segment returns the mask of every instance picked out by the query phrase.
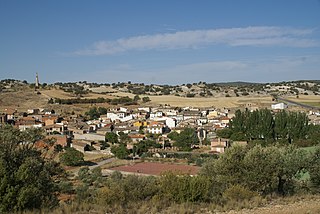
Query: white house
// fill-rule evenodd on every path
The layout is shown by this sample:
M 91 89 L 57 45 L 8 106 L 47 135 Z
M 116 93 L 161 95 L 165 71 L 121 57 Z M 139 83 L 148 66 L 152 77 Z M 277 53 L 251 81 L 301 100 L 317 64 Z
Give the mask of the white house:
M 163 126 L 149 126 L 151 127 L 147 127 L 147 132 L 153 134 L 162 134 L 163 132 Z
M 162 117 L 163 116 L 163 112 L 161 111 L 158 111 L 150 113 L 150 119 L 153 119 L 157 117 Z
M 276 104 L 272 104 L 271 107 L 273 110 L 282 110 L 288 107 L 285 103 L 278 103 Z

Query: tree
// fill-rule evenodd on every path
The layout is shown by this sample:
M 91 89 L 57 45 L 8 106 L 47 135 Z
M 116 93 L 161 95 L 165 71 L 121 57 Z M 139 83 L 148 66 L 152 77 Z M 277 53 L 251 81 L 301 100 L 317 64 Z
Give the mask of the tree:
M 129 151 L 124 144 L 120 144 L 122 145 L 116 146 L 111 147 L 111 151 L 117 158 L 122 159 L 126 159 L 130 153 L 129 152 Z
M 206 175 L 219 184 L 223 192 L 225 187 L 226 188 L 231 185 L 240 185 L 252 191 L 256 191 L 262 194 L 278 193 L 283 195 L 288 193 L 294 189 L 294 181 L 298 179 L 300 174 L 307 169 L 308 163 L 308 156 L 304 150 L 298 149 L 291 145 L 282 147 L 270 146 L 272 147 L 263 147 L 258 145 L 250 149 L 239 146 L 233 146 L 227 150 L 224 154 L 220 156 L 218 160 L 213 160 L 207 163 L 203 168 L 201 174 Z
M 192 150 L 192 146 L 199 143 L 199 140 L 195 131 L 193 128 L 185 128 L 179 135 L 177 138 L 175 143 L 173 144 L 176 146 L 180 148 L 181 150 L 186 151 L 190 151 Z
M 97 108 L 95 107 L 91 108 L 90 107 L 89 111 L 85 112 L 85 115 L 89 116 L 89 118 L 90 120 L 97 119 L 100 117 L 100 113 L 99 113 Z
M 61 153 L 59 156 L 60 162 L 65 165 L 70 166 L 78 166 L 84 163 L 84 154 L 81 152 L 73 148 L 66 148 L 64 153 Z
M 142 99 L 138 96 L 140 95 L 135 95 L 133 99 L 134 102 L 137 102 Z
M 232 134 L 232 132 L 229 128 L 225 128 L 223 129 L 217 130 L 216 133 L 218 137 L 223 138 L 230 138 Z
M 151 101 L 149 97 L 143 97 L 142 100 L 144 103 L 149 102 Z
M 311 157 L 309 163 L 310 163 L 307 169 L 310 175 L 310 179 L 312 187 L 318 191 L 319 193 L 320 181 L 320 147 L 317 147 L 314 153 Z
M 107 109 L 103 107 L 99 107 L 98 110 L 99 116 L 102 115 L 107 114 Z
M 128 134 L 123 133 L 125 132 L 119 132 L 119 137 L 120 143 L 126 144 L 132 142 L 132 140 L 128 135 Z
M 111 143 L 111 144 L 115 144 L 119 143 L 118 139 L 118 135 L 115 133 L 111 132 L 107 132 L 105 136 L 105 141 Z
M 0 128 L 0 213 L 10 212 L 22 212 L 23 210 L 30 209 L 30 210 L 37 209 L 44 207 L 52 207 L 58 204 L 57 196 L 56 194 L 58 189 L 55 180 L 63 174 L 63 169 L 54 161 L 45 159 L 39 150 L 35 149 L 33 145 L 35 139 L 43 138 L 43 136 L 35 136 L 30 137 L 30 133 L 21 132 L 17 129 L 10 126 L 4 126 Z

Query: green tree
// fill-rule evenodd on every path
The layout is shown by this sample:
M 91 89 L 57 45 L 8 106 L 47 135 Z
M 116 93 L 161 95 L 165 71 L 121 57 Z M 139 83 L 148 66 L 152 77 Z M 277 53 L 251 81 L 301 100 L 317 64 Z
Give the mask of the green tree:
M 208 202 L 211 198 L 211 188 L 212 184 L 210 180 L 206 177 L 201 175 L 200 176 L 192 177 L 188 175 L 178 175 L 171 172 L 167 172 L 160 177 L 159 182 L 159 197 L 172 201 L 179 203 L 188 202 Z
M 101 115 L 107 114 L 107 109 L 103 107 L 99 107 L 97 110 L 99 114 L 99 118 L 100 116 Z
M 30 137 L 29 133 L 20 131 L 10 126 L 4 126 L 0 128 L 0 213 L 11 212 L 20 212 L 29 209 L 38 209 L 44 207 L 52 207 L 57 205 L 57 186 L 55 182 L 55 179 L 62 175 L 63 171 L 56 162 L 44 158 L 41 153 L 33 147 L 34 140 L 44 137 L 34 135 Z
M 309 163 L 309 167 L 308 165 L 307 169 L 310 175 L 310 179 L 312 187 L 319 192 L 320 188 L 320 147 L 317 147 L 313 155 L 312 154 Z
M 90 108 L 89 111 L 85 112 L 85 115 L 89 116 L 89 118 L 90 120 L 97 119 L 100 117 L 100 113 L 98 111 L 97 107 L 92 107 L 94 108 Z
M 142 99 L 138 96 L 140 95 L 135 95 L 133 99 L 134 102 L 137 102 Z
M 122 132 L 119 132 L 119 137 L 120 143 L 126 144 L 132 142 L 132 139 L 128 136 L 129 135 Z
M 216 133 L 218 137 L 223 138 L 230 138 L 232 134 L 232 133 L 231 129 L 227 128 L 222 129 L 218 130 L 217 129 Z
M 116 133 L 112 132 L 107 132 L 105 136 L 105 137 L 106 142 L 108 142 L 112 144 L 116 144 L 119 143 L 118 136 Z
M 252 191 L 256 191 L 262 194 L 278 193 L 283 195 L 292 192 L 294 189 L 295 185 L 294 181 L 298 179 L 300 174 L 307 169 L 308 163 L 308 156 L 304 150 L 298 149 L 293 146 L 275 147 L 276 146 L 264 147 L 258 145 L 250 149 L 239 146 L 234 146 L 230 148 L 216 160 L 212 160 L 205 165 L 202 170 L 202 174 L 209 177 L 220 186 L 222 193 L 229 185 L 240 185 Z
M 192 150 L 192 146 L 199 143 L 199 140 L 195 131 L 193 128 L 185 128 L 179 135 L 177 138 L 175 144 L 174 142 L 174 146 L 176 146 L 182 150 L 185 151 L 190 151 Z
M 144 103 L 149 102 L 151 101 L 149 97 L 143 97 L 142 100 Z
M 122 145 L 116 146 L 111 147 L 111 151 L 117 158 L 122 159 L 126 159 L 130 153 L 129 152 L 129 151 L 124 144 L 120 144 Z
M 59 155 L 59 159 L 62 164 L 69 166 L 78 166 L 84 163 L 84 154 L 81 152 L 73 148 L 66 148 L 64 153 L 62 153 Z

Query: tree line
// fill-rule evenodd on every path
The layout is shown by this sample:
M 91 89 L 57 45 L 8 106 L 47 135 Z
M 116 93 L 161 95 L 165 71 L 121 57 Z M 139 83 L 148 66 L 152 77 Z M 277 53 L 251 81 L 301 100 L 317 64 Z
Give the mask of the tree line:
M 218 136 L 228 138 L 237 141 L 241 140 L 250 141 L 264 141 L 264 143 L 271 143 L 276 141 L 282 143 L 293 143 L 310 145 L 319 143 L 319 133 L 320 129 L 319 125 L 309 124 L 308 116 L 302 112 L 291 112 L 283 110 L 274 114 L 269 109 L 262 109 L 260 110 L 251 111 L 247 110 L 243 111 L 237 110 L 229 125 L 229 128 L 217 132 Z
M 52 98 L 48 100 L 48 104 L 55 104 L 53 103 L 60 104 L 65 104 L 69 105 L 74 104 L 86 104 L 103 103 L 107 103 L 111 105 L 120 105 L 118 104 L 127 105 L 138 105 L 137 100 L 131 98 L 127 96 L 126 97 L 114 98 L 112 99 L 100 97 L 96 98 L 80 98 L 68 99 L 56 98 L 54 99 Z M 143 97 L 142 100 L 144 102 L 149 102 L 151 98 L 147 97 Z

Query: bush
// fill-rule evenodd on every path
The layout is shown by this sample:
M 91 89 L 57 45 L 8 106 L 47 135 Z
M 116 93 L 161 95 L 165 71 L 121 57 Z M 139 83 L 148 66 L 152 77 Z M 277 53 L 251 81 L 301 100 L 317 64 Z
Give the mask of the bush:
M 73 148 L 66 148 L 64 153 L 61 153 L 59 156 L 60 162 L 65 165 L 68 166 L 78 166 L 84 163 L 84 154 L 81 152 Z
M 59 188 L 61 192 L 61 193 L 70 194 L 74 193 L 73 185 L 72 182 L 68 181 L 61 181 L 59 184 Z
M 258 193 L 251 191 L 248 189 L 240 185 L 236 184 L 237 185 L 232 185 L 223 192 L 223 198 L 227 200 L 231 200 L 239 202 L 240 201 L 246 200 L 250 200 L 259 195 L 258 194 Z

